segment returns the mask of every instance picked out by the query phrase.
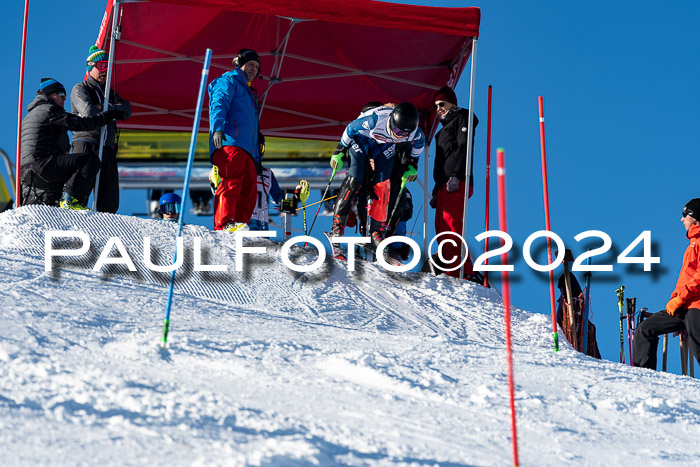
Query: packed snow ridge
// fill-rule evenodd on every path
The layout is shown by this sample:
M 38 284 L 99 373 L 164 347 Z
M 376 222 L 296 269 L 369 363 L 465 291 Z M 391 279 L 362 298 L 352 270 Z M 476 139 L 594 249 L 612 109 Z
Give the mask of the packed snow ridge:
M 506 377 L 502 300 L 494 290 L 448 278 L 419 273 L 392 273 L 365 262 L 349 273 L 346 264 L 330 259 L 315 273 L 297 273 L 281 264 L 279 244 L 268 239 L 244 244 L 266 248 L 266 253 L 249 255 L 243 272 L 235 272 L 236 246 L 231 234 L 188 225 L 183 230 L 185 258 L 176 276 L 167 349 L 160 348 L 170 273 L 150 271 L 144 259 L 144 238 L 151 237 L 150 261 L 162 265 L 171 264 L 175 246 L 176 224 L 116 215 L 31 206 L 0 214 L 0 464 L 5 465 L 406 465 L 509 465 L 512 459 Z M 647 465 L 698 465 L 700 457 L 700 393 L 697 380 L 586 358 L 565 343 L 553 354 L 549 316 L 512 309 L 519 453 L 522 465 L 621 465 L 639 461 Z M 49 231 L 81 231 L 89 237 L 90 247 L 83 255 L 52 258 L 50 272 L 45 270 L 45 234 Z M 112 237 L 118 237 L 136 268 L 114 263 L 94 272 L 93 268 Z M 203 264 L 226 265 L 225 271 L 194 271 L 193 239 L 200 238 Z M 314 248 L 293 248 L 294 261 L 304 265 L 316 259 Z M 81 240 L 56 240 L 54 248 L 80 248 Z M 122 256 L 115 246 L 109 257 Z

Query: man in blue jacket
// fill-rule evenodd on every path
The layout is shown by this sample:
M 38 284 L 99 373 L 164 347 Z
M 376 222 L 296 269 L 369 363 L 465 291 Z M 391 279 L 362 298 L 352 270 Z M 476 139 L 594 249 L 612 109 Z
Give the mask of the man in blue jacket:
M 221 182 L 217 188 L 214 203 L 214 214 L 215 230 L 225 230 L 234 231 L 247 225 L 255 208 L 257 197 L 257 167 L 261 161 L 258 149 L 258 103 L 257 96 L 251 88 L 251 83 L 260 74 L 260 58 L 255 51 L 248 49 L 241 49 L 233 61 L 235 69 L 212 81 L 208 88 L 210 100 L 209 106 L 210 128 L 210 162 L 217 166 Z

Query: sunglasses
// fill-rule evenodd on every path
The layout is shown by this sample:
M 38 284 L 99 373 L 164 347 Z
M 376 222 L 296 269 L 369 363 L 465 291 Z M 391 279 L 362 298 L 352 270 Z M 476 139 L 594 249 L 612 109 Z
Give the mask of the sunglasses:
M 682 217 L 684 218 L 687 216 L 696 217 L 693 211 L 691 210 L 686 207 L 684 207 L 682 213 Z
M 163 214 L 179 214 L 180 212 L 180 204 L 178 203 L 165 203 L 161 205 L 160 206 L 160 212 Z
M 56 94 L 60 97 L 62 98 L 66 98 L 66 93 L 64 92 L 57 92 Z
M 103 72 L 107 70 L 108 68 L 108 61 L 99 61 L 95 63 L 95 69 L 96 67 L 98 71 Z
M 445 101 L 440 101 L 442 102 L 437 102 L 433 105 L 434 109 L 443 108 L 446 106 L 447 102 Z

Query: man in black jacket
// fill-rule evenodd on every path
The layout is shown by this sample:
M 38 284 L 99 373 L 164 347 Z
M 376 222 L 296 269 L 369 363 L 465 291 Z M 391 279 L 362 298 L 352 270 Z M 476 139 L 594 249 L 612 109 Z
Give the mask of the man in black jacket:
M 64 108 L 66 93 L 64 86 L 53 78 L 43 78 L 34 100 L 28 105 L 28 112 L 22 122 L 21 143 L 21 205 L 34 204 L 56 205 L 60 199 L 60 206 L 69 209 L 84 209 L 93 186 L 99 166 L 99 159 L 94 154 L 67 154 L 70 146 L 67 130 L 91 130 L 124 117 L 124 113 L 118 110 L 111 111 L 84 118 L 66 112 Z
M 87 76 L 85 80 L 75 85 L 72 90 L 70 96 L 72 112 L 82 117 L 93 116 L 103 111 L 108 64 L 108 53 L 94 45 L 89 48 L 86 64 Z M 97 197 L 97 211 L 116 213 L 119 206 L 119 184 L 118 169 L 116 157 L 117 151 L 117 127 L 115 122 L 109 122 L 105 130 L 106 134 L 103 149 Z M 72 154 L 91 153 L 97 156 L 99 152 L 101 129 L 75 131 L 73 135 Z M 112 90 L 109 94 L 109 108 L 121 110 L 124 114 L 124 118 L 128 118 L 131 114 L 131 105 Z
M 462 234 L 464 204 L 466 199 L 465 195 L 469 110 L 458 107 L 456 94 L 447 85 L 435 92 L 434 99 L 434 106 L 442 124 L 442 128 L 435 136 L 436 148 L 435 163 L 433 173 L 435 184 L 430 205 L 436 209 L 435 220 L 436 235 L 446 231 Z M 455 245 L 447 241 L 443 246 L 443 256 L 449 263 L 441 265 L 447 269 L 456 268 L 446 273 L 454 277 L 459 277 L 458 265 L 461 257 L 461 242 L 457 239 Z M 472 263 L 468 258 L 464 266 L 465 279 L 473 274 Z M 473 178 L 470 173 L 469 197 L 473 192 Z M 474 130 L 479 122 L 474 114 L 473 124 Z M 450 236 L 441 237 L 442 241 Z

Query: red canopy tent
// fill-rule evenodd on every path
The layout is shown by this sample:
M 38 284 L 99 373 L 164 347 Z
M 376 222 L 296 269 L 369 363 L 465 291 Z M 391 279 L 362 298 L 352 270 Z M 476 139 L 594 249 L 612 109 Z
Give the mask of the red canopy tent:
M 190 131 L 197 101 L 196 90 L 206 47 L 214 51 L 209 78 L 215 78 L 232 68 L 231 61 L 240 48 L 252 48 L 262 56 L 261 75 L 255 84 L 262 101 L 260 128 L 264 135 L 338 141 L 346 125 L 356 117 L 364 104 L 369 101 L 414 103 L 421 114 L 421 125 L 430 143 L 439 123 L 432 108 L 434 91 L 445 85 L 454 88 L 471 54 L 470 111 L 467 156 L 471 162 L 473 104 L 476 50 L 480 21 L 480 8 L 449 8 L 399 4 L 370 0 L 259 0 L 109 0 L 96 43 L 110 53 L 110 68 L 107 83 L 132 103 L 133 116 L 119 126 L 129 129 Z M 428 204 L 429 155 L 426 146 L 422 182 L 424 205 Z M 424 209 L 424 255 L 427 250 L 428 209 Z M 208 131 L 208 112 L 205 107 L 199 131 Z M 465 199 L 464 225 L 467 218 L 467 203 Z
M 232 68 L 231 62 L 239 48 L 252 48 L 262 56 L 261 76 L 254 85 L 264 103 L 260 125 L 264 135 L 332 140 L 338 140 L 346 124 L 356 117 L 365 101 L 412 102 L 422 112 L 424 129 L 430 139 L 437 125 L 432 113 L 432 94 L 445 83 L 454 87 L 466 63 L 479 32 L 480 12 L 478 8 L 444 8 L 396 4 L 366 0 L 305 0 L 301 2 L 285 0 L 183 0 L 115 1 L 109 0 L 96 44 L 109 51 L 112 13 L 117 11 L 116 22 L 115 70 L 112 86 L 134 106 L 134 115 L 119 127 L 133 129 L 166 130 L 191 130 L 197 90 L 205 48 L 211 48 L 214 53 L 210 75 L 212 79 Z M 208 131 L 208 113 L 205 107 L 200 130 Z

